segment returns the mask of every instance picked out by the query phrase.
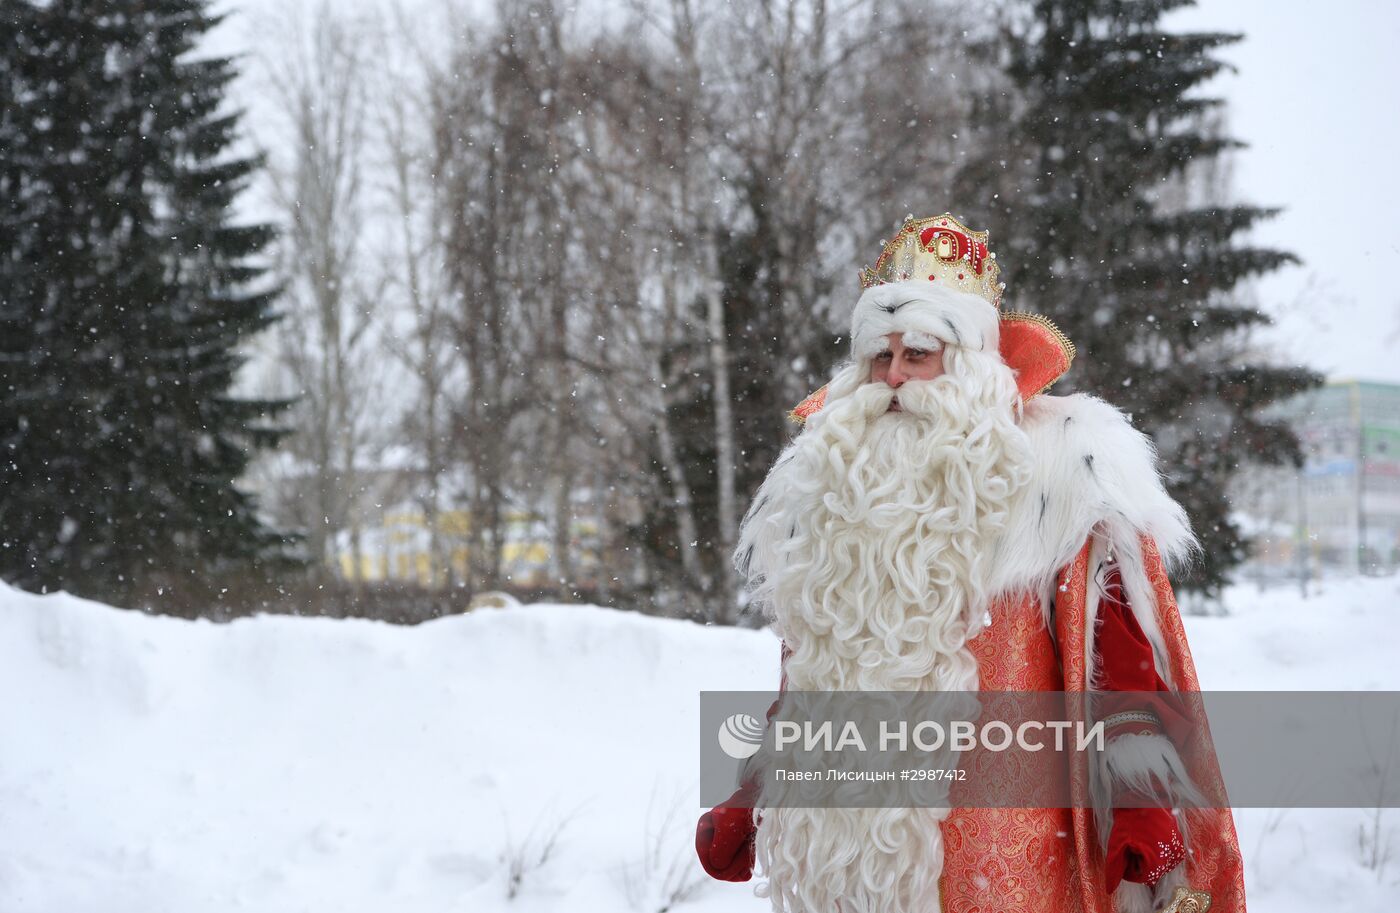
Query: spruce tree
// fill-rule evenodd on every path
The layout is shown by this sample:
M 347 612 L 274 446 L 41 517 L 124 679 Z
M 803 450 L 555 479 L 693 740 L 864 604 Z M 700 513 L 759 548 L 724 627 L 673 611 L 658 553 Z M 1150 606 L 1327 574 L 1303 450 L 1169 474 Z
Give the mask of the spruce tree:
M 234 484 L 255 449 L 274 444 L 285 431 L 264 424 L 289 403 L 232 397 L 239 342 L 274 319 L 272 289 L 254 257 L 272 239 L 269 226 L 235 224 L 231 204 L 260 162 L 231 154 L 239 115 L 220 108 L 234 69 L 228 59 L 195 59 L 191 53 L 199 36 L 215 24 L 201 0 L 51 0 L 0 0 L 0 86 L 0 433 L 0 577 L 19 586 L 117 599 L 157 583 L 200 583 L 253 561 L 286 559 L 290 540 L 261 523 L 253 499 Z
M 1240 531 L 1230 518 L 1225 483 L 1245 459 L 1274 463 L 1298 459 L 1297 440 L 1285 424 L 1260 417 L 1261 407 L 1319 382 L 1314 372 L 1247 357 L 1249 332 L 1269 319 L 1244 299 L 1240 283 L 1296 259 L 1291 253 L 1244 244 L 1239 235 L 1277 210 L 1192 198 L 1199 173 L 1240 142 L 1221 135 L 1218 100 L 1195 91 L 1225 65 L 1211 53 L 1242 36 L 1216 33 L 1170 34 L 1161 27 L 1162 14 L 1191 0 L 1039 0 L 1025 9 L 1025 22 L 1006 31 L 1002 47 L 1012 103 L 986 109 L 987 120 L 999 120 L 1003 141 L 962 178 L 991 199 L 994 248 L 1003 252 L 1009 307 L 1040 312 L 1055 320 L 1079 348 L 1078 360 L 1053 393 L 1088 391 L 1118 405 L 1156 441 L 1170 492 L 1186 507 L 1203 547 L 1200 560 L 1179 585 L 1214 595 L 1246 553 Z

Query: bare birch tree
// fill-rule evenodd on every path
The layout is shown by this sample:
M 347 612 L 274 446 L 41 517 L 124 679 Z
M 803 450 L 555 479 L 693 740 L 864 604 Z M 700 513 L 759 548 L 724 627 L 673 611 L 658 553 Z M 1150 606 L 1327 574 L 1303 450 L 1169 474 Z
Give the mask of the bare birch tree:
M 287 136 L 270 165 L 273 195 L 285 226 L 277 260 L 288 285 L 283 299 L 287 318 L 277 326 L 276 368 L 300 396 L 298 431 L 289 440 L 291 478 L 284 478 L 282 505 L 308 532 L 308 550 L 323 565 L 330 558 L 330 532 L 349 528 L 352 554 L 358 555 L 361 514 L 355 507 L 363 493 L 361 474 L 366 458 L 376 450 L 383 430 L 376 422 L 375 336 L 371 332 L 376 297 L 363 268 L 365 186 L 363 176 L 367 113 L 365 83 L 368 73 L 364 31 L 325 2 L 305 16 L 289 12 L 281 22 L 265 24 L 278 37 L 266 62 L 266 77 Z
M 382 95 L 373 120 L 383 153 L 381 190 L 387 198 L 392 241 L 381 250 L 379 267 L 385 291 L 402 312 L 394 315 L 384 344 L 408 368 L 416 393 L 396 425 L 415 456 L 412 490 L 426 525 L 430 568 L 450 588 L 466 583 L 456 576 L 454 561 L 455 539 L 444 535 L 442 513 L 455 500 L 455 490 L 441 490 L 450 480 L 451 449 L 457 441 L 451 423 L 451 386 L 460 375 L 460 360 L 454 358 L 451 328 L 453 301 L 442 258 L 440 201 L 432 171 L 431 104 L 424 81 L 425 51 L 417 41 L 412 24 L 400 11 L 381 44 Z

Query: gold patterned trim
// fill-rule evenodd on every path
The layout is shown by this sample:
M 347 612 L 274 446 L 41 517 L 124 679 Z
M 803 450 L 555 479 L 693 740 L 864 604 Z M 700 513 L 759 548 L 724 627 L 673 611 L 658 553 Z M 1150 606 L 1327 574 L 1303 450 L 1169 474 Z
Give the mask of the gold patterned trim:
M 1038 324 L 1048 330 L 1065 355 L 1066 359 L 1064 369 L 1032 395 L 1038 395 L 1043 393 L 1068 372 L 1077 354 L 1077 349 L 1074 344 L 1054 322 L 1040 314 L 1014 311 L 1002 315 L 1000 319 L 1004 322 L 1026 322 Z
M 824 405 L 826 394 L 829 384 L 825 384 L 815 391 L 787 413 L 788 419 L 799 424 L 805 424 L 806 419 Z
M 1149 710 L 1142 711 L 1125 711 L 1112 714 L 1102 720 L 1106 728 L 1112 727 L 1124 722 L 1135 722 L 1150 723 L 1161 725 L 1161 721 L 1155 713 Z
M 1212 905 L 1212 899 L 1210 894 L 1204 891 L 1197 891 L 1184 886 L 1177 886 L 1174 891 L 1167 905 L 1162 909 L 1162 913 L 1206 913 Z

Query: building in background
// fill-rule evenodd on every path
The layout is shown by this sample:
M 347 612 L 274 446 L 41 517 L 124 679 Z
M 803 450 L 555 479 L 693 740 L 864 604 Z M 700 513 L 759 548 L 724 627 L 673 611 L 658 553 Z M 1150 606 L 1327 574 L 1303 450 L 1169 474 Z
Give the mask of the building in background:
M 1349 380 L 1332 382 L 1277 406 L 1272 414 L 1288 419 L 1301 439 L 1305 462 L 1301 468 L 1252 468 L 1240 474 L 1232 494 L 1238 517 L 1254 545 L 1254 553 L 1243 569 L 1243 577 L 1262 583 L 1272 580 L 1306 580 L 1319 576 L 1394 573 L 1400 565 L 1400 385 Z
M 435 558 L 433 533 L 421 504 L 407 501 L 386 510 L 379 518 L 367 518 L 355 541 L 348 530 L 339 531 L 334 540 L 334 563 L 341 578 L 371 583 L 388 582 L 410 583 L 435 590 L 468 579 L 470 510 L 446 509 L 436 514 L 437 546 Z M 506 514 L 505 541 L 502 548 L 503 573 L 511 591 L 544 590 L 555 584 L 551 547 L 552 531 L 546 517 L 518 509 Z M 599 525 L 592 517 L 578 516 L 571 521 L 570 536 L 574 580 L 592 590 L 599 575 Z

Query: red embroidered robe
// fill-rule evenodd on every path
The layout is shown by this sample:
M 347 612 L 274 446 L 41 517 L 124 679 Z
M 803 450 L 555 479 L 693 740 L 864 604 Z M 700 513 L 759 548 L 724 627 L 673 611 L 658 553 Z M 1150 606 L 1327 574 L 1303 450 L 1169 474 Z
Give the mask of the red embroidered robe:
M 955 808 L 943 822 L 944 858 L 939 894 L 943 913 L 1115 913 L 1112 885 L 1118 876 L 1145 882 L 1150 860 L 1123 859 L 1120 851 L 1110 874 L 1088 801 L 1089 773 L 1083 768 L 1072 771 L 1070 786 L 1078 809 Z M 985 691 L 1090 691 L 1086 665 L 1091 542 L 1087 541 L 1073 562 L 1061 572 L 1055 601 L 1054 638 L 1046 628 L 1036 598 L 1029 594 L 997 599 L 991 607 L 992 623 L 968 644 L 979 664 L 980 688 Z M 1212 913 L 1242 913 L 1245 909 L 1241 855 L 1230 809 L 1191 809 L 1191 837 L 1185 869 L 1187 886 L 1212 896 Z M 721 880 L 746 881 L 753 875 L 755 819 L 751 808 L 755 784 L 746 784 L 727 802 L 703 816 L 697 830 L 697 851 L 708 873 Z M 1154 593 L 1172 679 L 1183 692 L 1200 688 L 1173 594 L 1160 555 L 1150 538 L 1142 537 L 1143 564 Z M 1132 650 L 1150 650 L 1125 602 L 1102 600 L 1099 652 L 1113 651 L 1120 663 L 1104 662 L 1096 687 L 1111 690 L 1153 690 L 1129 674 L 1114 682 L 1115 669 L 1138 666 L 1127 658 Z M 1157 834 L 1134 830 L 1164 826 L 1160 818 L 1124 818 L 1112 835 L 1110 850 L 1127 842 L 1151 847 Z M 1198 733 L 1209 749 L 1209 732 Z M 1224 792 L 1218 781 L 1209 786 Z

